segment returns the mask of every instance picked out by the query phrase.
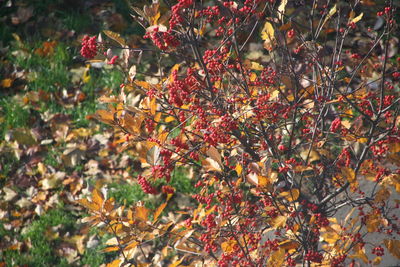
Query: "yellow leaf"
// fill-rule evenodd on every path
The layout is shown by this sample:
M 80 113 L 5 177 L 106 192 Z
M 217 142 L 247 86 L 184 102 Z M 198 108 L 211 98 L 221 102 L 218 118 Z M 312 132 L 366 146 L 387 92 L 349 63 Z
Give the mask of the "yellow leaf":
M 280 242 L 279 245 L 282 249 L 291 251 L 289 250 L 297 249 L 297 246 L 298 248 L 300 244 L 298 242 L 291 240 L 287 240 Z
M 165 122 L 168 123 L 173 121 L 176 119 L 172 116 L 169 116 L 165 118 Z
M 154 116 L 156 112 L 157 106 L 156 99 L 157 98 L 153 97 L 150 102 L 150 114 Z
M 397 258 L 400 259 L 400 240 L 389 239 L 385 239 L 383 242 L 390 253 Z
M 97 110 L 95 116 L 95 118 L 102 122 L 110 125 L 114 125 L 114 116 L 112 112 L 105 110 Z
M 341 125 L 347 129 L 350 129 L 351 127 L 351 122 L 347 120 L 342 120 L 341 123 Z
M 355 254 L 349 255 L 349 258 L 353 258 L 352 259 L 356 258 L 360 259 L 365 263 L 367 264 L 368 262 L 368 258 L 365 253 L 365 249 L 360 247 L 360 244 L 358 244 L 353 248 L 353 252 L 354 250 Z
M 251 69 L 261 71 L 265 68 L 260 64 L 256 62 L 251 62 Z
M 185 258 L 185 256 L 184 256 L 179 260 L 175 261 L 169 265 L 167 266 L 170 267 L 175 267 L 180 265 Z
M 372 259 L 372 264 L 375 265 L 379 265 L 381 262 L 382 258 L 378 256 L 379 257 L 376 257 L 373 261 Z
M 328 231 L 322 234 L 321 235 L 322 238 L 328 243 L 333 245 L 334 244 L 339 240 L 340 240 L 340 236 L 332 229 L 328 229 Z
M 321 26 L 321 29 L 325 23 L 336 13 L 337 9 L 337 5 L 335 4 L 331 9 L 325 19 Z
M 249 78 L 251 82 L 254 82 L 257 78 L 257 77 L 256 73 L 252 72 L 250 75 L 250 78 Z
M 221 244 L 221 249 L 222 247 L 223 252 L 228 253 L 230 253 L 234 251 L 234 246 L 238 243 L 234 240 L 231 240 L 224 242 Z
M 112 31 L 106 30 L 102 31 L 110 38 L 117 42 L 118 43 L 123 47 L 126 47 L 127 46 L 125 40 L 120 36 L 121 35 Z
M 106 267 L 119 267 L 121 262 L 121 259 L 117 259 L 113 261 L 112 262 L 107 264 Z
M 312 162 L 317 161 L 320 159 L 320 155 L 317 151 L 313 149 L 310 151 L 307 149 L 306 149 L 299 153 L 301 157 L 304 161 L 307 160 L 307 156 L 308 158 L 308 162 Z
M 288 217 L 280 215 L 276 217 L 270 220 L 272 221 L 270 222 L 271 226 L 272 227 L 276 229 L 281 227 L 285 225 L 287 218 Z
M 273 253 L 272 253 L 267 262 L 267 265 L 265 266 L 283 266 L 283 264 L 285 260 L 285 251 L 283 248 L 279 248 L 279 250 L 278 250 Z
M 358 137 L 357 142 L 362 143 L 367 143 L 368 141 L 368 139 L 366 138 L 359 138 Z
M 274 38 L 274 29 L 271 23 L 267 21 L 264 25 L 263 30 L 262 28 L 261 36 L 262 40 L 273 40 Z
M 299 189 L 292 189 L 289 191 L 285 191 L 281 193 L 280 194 L 281 197 L 285 197 L 287 200 L 291 202 L 297 200 L 300 194 L 300 193 Z
M 363 13 L 361 13 L 361 14 L 351 20 L 352 23 L 356 23 L 362 19 L 363 15 Z
M 136 248 L 139 243 L 140 242 L 134 241 L 133 242 L 129 244 L 129 245 L 124 248 L 124 251 L 126 251 Z
M 89 209 L 93 211 L 99 211 L 101 207 L 101 206 L 98 205 L 98 204 L 91 202 L 86 199 L 81 199 L 77 201 L 79 202 L 77 203 L 79 203 Z
M 270 99 L 272 100 L 276 100 L 274 99 L 278 98 L 279 94 L 280 94 L 279 90 L 274 90 L 270 95 Z
M 238 163 L 235 168 L 236 171 L 239 177 L 241 174 L 243 169 L 242 165 L 241 165 Z
M 350 184 L 354 183 L 356 180 L 355 173 L 353 169 L 347 167 L 343 167 L 341 170 L 342 175 L 347 179 Z

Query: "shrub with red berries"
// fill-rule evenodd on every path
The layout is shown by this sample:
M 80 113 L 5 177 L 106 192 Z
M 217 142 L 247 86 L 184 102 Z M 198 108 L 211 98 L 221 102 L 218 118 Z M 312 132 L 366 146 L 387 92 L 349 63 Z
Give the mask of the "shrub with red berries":
M 263 266 L 290 266 L 303 265 L 344 266 L 367 263 L 366 249 L 373 246 L 372 253 L 377 256 L 398 255 L 400 229 L 393 194 L 399 191 L 400 113 L 399 64 L 394 47 L 397 43 L 398 28 L 393 4 L 371 7 L 368 1 L 317 2 L 247 0 L 243 1 L 203 1 L 180 0 L 163 4 L 156 1 L 142 10 L 135 8 L 137 20 L 145 29 L 144 41 L 131 48 L 121 36 L 107 32 L 107 36 L 121 45 L 122 55 L 108 58 L 115 68 L 120 68 L 128 75 L 119 96 L 101 97 L 109 108 L 97 111 L 96 118 L 115 127 L 117 144 L 131 152 L 141 163 L 140 173 L 135 177 L 143 191 L 165 201 L 153 211 L 137 204 L 125 211 L 97 215 L 120 243 L 109 251 L 119 251 L 118 262 L 156 265 L 168 258 L 172 265 Z M 178 166 L 190 170 L 195 193 L 189 195 L 174 188 L 173 173 Z M 84 37 L 81 54 L 90 59 L 98 53 L 95 37 Z M 383 235 L 369 243 L 368 236 L 375 231 Z M 141 75 L 134 76 L 141 59 Z M 152 253 L 140 252 L 142 244 Z M 162 211 L 171 206 L 168 216 Z M 372 12 L 378 12 L 378 24 Z M 344 219 L 337 214 L 347 214 Z

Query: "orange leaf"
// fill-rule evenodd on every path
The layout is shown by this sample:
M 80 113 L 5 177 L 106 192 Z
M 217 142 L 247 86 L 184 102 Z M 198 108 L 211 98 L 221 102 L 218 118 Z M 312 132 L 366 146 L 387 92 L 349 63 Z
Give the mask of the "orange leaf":
M 109 252 L 118 251 L 120 248 L 117 246 L 110 246 L 112 247 L 107 247 L 102 250 L 104 252 Z
M 162 204 L 157 208 L 157 209 L 154 214 L 154 216 L 153 223 L 157 221 L 155 220 L 157 220 L 159 216 L 167 205 L 167 202 L 166 202 Z
M 397 258 L 400 259 L 400 240 L 389 239 L 385 239 L 383 242 L 390 253 Z
M 93 202 L 97 204 L 101 207 L 104 201 L 104 197 L 102 193 L 99 190 L 95 189 L 92 192 L 92 198 Z
M 119 267 L 121 262 L 121 259 L 117 259 L 113 261 L 112 262 L 107 264 L 106 267 Z
M 230 253 L 234 251 L 234 246 L 238 243 L 234 240 L 228 240 L 230 241 L 223 242 L 221 245 L 221 247 L 224 253 Z
M 143 221 L 147 221 L 148 217 L 149 211 L 146 207 L 142 206 L 136 206 L 135 209 L 135 216 L 137 216 L 137 218 Z

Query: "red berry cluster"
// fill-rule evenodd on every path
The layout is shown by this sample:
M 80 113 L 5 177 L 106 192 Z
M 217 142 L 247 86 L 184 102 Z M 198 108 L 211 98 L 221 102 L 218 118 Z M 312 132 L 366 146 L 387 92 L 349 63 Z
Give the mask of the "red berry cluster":
M 171 30 L 165 31 L 159 31 L 159 27 L 155 27 L 153 30 L 146 33 L 143 38 L 146 39 L 151 39 L 156 46 L 160 49 L 164 51 L 174 48 L 180 45 L 180 41 L 174 36 Z
M 345 258 L 346 260 L 347 255 L 342 255 L 334 257 L 331 261 L 331 267 L 342 267 L 346 266 L 344 264 Z
M 171 29 L 175 28 L 178 24 L 181 24 L 184 20 L 182 16 L 182 11 L 183 13 L 184 9 L 188 8 L 193 5 L 193 0 L 178 0 L 178 3 L 172 7 L 171 11 L 172 11 L 171 17 L 169 22 L 170 26 L 170 30 Z
M 310 250 L 312 251 L 308 251 L 304 257 L 304 260 L 318 263 L 321 263 L 323 258 L 322 254 L 316 251 Z
M 137 178 L 139 184 L 144 192 L 148 194 L 156 194 L 158 193 L 156 189 L 142 176 L 140 174 Z
M 341 120 L 340 118 L 336 118 L 336 119 L 332 121 L 330 130 L 333 132 L 337 132 L 341 127 Z
M 90 37 L 87 35 L 85 35 L 82 40 L 82 46 L 80 52 L 82 56 L 88 59 L 90 59 L 94 58 L 97 54 L 97 45 L 96 36 Z
M 373 248 L 371 253 L 378 256 L 384 256 L 384 248 L 382 246 L 378 246 Z

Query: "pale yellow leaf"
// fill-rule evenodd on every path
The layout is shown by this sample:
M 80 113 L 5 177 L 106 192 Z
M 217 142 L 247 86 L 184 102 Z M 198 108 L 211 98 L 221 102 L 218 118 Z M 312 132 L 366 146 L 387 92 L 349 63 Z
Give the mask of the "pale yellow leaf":
M 352 23 L 356 23 L 362 19 L 363 15 L 363 13 L 361 13 L 361 14 L 351 20 Z
M 273 40 L 274 38 L 274 30 L 273 25 L 269 22 L 267 21 L 264 25 L 263 30 L 262 28 L 261 36 L 262 40 Z
M 287 218 L 286 216 L 278 215 L 278 216 L 272 219 L 271 219 L 270 223 L 271 227 L 275 228 L 276 229 L 281 227 L 285 225 L 286 223 Z
M 337 9 L 337 5 L 335 4 L 330 10 L 324 21 L 321 26 L 322 28 L 324 24 L 336 13 Z
M 282 0 L 281 3 L 278 8 L 278 13 L 277 15 L 279 20 L 283 20 L 282 19 L 285 13 L 285 10 L 288 0 Z

